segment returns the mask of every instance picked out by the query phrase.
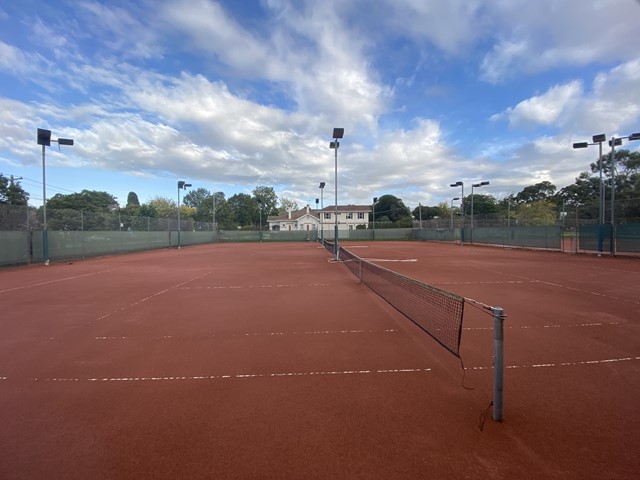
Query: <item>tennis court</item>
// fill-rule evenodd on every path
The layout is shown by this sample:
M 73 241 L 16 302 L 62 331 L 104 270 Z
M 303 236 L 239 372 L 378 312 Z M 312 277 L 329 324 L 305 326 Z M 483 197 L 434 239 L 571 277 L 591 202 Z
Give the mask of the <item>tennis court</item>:
M 492 317 L 466 303 L 460 349 L 465 368 L 464 382 L 460 361 L 364 285 L 317 244 L 216 244 L 0 271 L 0 449 L 0 478 L 506 478 L 633 479 L 640 469 L 640 417 L 636 411 L 640 396 L 639 267 L 638 260 L 413 242 L 345 243 L 356 255 L 436 287 L 505 309 L 505 422 L 480 421 L 492 398 Z

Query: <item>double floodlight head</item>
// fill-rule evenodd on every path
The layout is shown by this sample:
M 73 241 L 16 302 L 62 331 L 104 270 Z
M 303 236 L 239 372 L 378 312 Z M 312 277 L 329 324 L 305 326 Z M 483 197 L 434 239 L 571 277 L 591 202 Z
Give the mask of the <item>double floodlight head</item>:
M 578 143 L 573 143 L 573 148 L 576 149 L 583 148 L 587 148 L 589 144 L 587 143 L 589 142 L 576 142 Z
M 187 182 L 180 180 L 182 181 L 178 181 L 178 189 L 185 189 L 192 186 L 192 184 L 186 183 Z
M 483 181 L 476 184 L 472 184 L 472 186 L 476 188 L 479 187 L 487 185 L 491 184 L 490 183 L 489 181 Z
M 457 182 L 449 185 L 452 187 L 463 186 L 463 182 L 461 181 L 459 181 Z
M 344 128 L 334 128 L 333 130 L 333 134 L 332 138 L 336 139 L 343 138 L 344 132 Z
M 606 135 L 604 134 L 597 134 L 599 135 L 594 135 L 592 138 L 593 143 L 598 143 L 605 142 L 606 140 Z M 583 147 L 578 147 L 581 148 Z M 575 146 L 574 148 L 576 148 Z
M 633 133 L 627 138 L 631 141 L 635 141 L 640 140 L 640 132 L 636 132 L 638 133 Z
M 319 188 L 322 189 L 325 187 L 325 182 L 320 182 Z
M 376 202 L 377 204 L 378 198 L 378 197 L 374 197 L 373 200 L 374 205 Z
M 620 138 L 615 138 L 611 140 L 610 139 L 608 143 L 610 147 L 613 146 L 617 146 L 622 145 L 622 139 Z
M 451 200 L 454 201 L 456 201 L 460 199 L 459 197 L 455 197 Z
M 51 130 L 49 130 L 38 128 L 37 131 L 37 144 L 45 146 L 50 146 L 52 141 L 58 143 L 59 145 L 63 145 L 74 146 L 74 140 L 72 139 L 60 138 L 51 140 Z

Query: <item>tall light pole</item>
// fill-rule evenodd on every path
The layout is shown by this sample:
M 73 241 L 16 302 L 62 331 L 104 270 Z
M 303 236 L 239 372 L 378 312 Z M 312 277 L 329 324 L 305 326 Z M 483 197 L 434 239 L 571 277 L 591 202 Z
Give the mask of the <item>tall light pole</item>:
M 489 185 L 489 181 L 484 181 L 474 184 L 472 182 L 471 197 L 471 243 L 473 243 L 473 239 L 474 219 L 474 194 L 473 192 L 474 188 L 478 188 L 482 186 Z
M 602 159 L 603 155 L 602 148 L 602 143 L 606 141 L 606 135 L 604 134 L 593 135 L 592 139 L 593 143 L 583 142 L 573 143 L 573 149 L 581 148 L 585 148 L 591 145 L 598 145 L 599 147 L 598 165 L 599 173 L 599 218 L 598 233 L 597 248 L 599 258 L 602 254 L 603 248 L 604 226 L 604 217 L 605 213 L 604 202 L 604 191 L 603 174 Z
M 255 200 L 257 201 L 259 208 L 259 237 L 261 243 L 263 241 L 262 232 L 262 200 L 258 198 L 258 199 Z
M 333 128 L 333 137 L 334 141 L 330 142 L 330 148 L 334 149 L 335 155 L 335 211 L 334 242 L 335 240 L 334 248 L 335 260 L 338 261 L 339 259 L 339 251 L 338 228 L 338 205 L 337 201 L 338 193 L 338 184 L 337 167 L 338 153 L 339 143 L 338 139 L 343 138 L 344 132 L 344 128 Z
M 180 191 L 192 186 L 192 184 L 189 184 L 182 180 L 177 182 L 178 190 L 178 249 L 181 249 L 180 237 L 181 227 L 181 214 L 180 209 L 181 211 L 180 202 Z
M 48 240 L 47 220 L 46 211 L 46 204 L 47 200 L 46 193 L 46 188 L 45 147 L 50 146 L 51 142 L 56 142 L 59 146 L 62 145 L 74 146 L 74 140 L 64 138 L 52 139 L 50 130 L 38 128 L 37 131 L 37 144 L 42 145 L 42 161 L 43 183 L 43 258 L 45 265 L 49 265 Z
M 321 237 L 321 243 L 324 247 L 324 234 L 323 219 L 324 213 L 323 208 L 324 210 L 323 203 L 323 193 L 325 186 L 325 182 L 320 182 L 319 186 L 321 193 L 321 211 L 320 215 Z
M 461 240 L 460 244 L 463 245 L 464 241 L 464 218 L 465 214 L 464 209 L 464 184 L 462 181 L 458 181 L 458 182 L 451 184 L 450 183 L 450 187 L 456 187 L 460 186 L 462 191 L 461 192 L 461 211 L 462 215 L 461 220 Z
M 455 228 L 454 227 L 454 215 L 453 206 L 453 202 L 459 200 L 459 197 L 455 197 L 451 199 L 451 229 Z
M 216 205 L 216 201 L 215 192 L 213 192 L 212 197 L 212 231 L 216 231 Z
M 627 136 L 617 137 L 613 136 L 609 143 L 611 147 L 610 159 L 611 163 L 611 224 L 612 228 L 611 255 L 615 256 L 617 252 L 617 242 L 615 218 L 615 195 L 616 181 L 615 183 L 616 169 L 615 146 L 621 145 L 624 138 L 633 141 L 640 140 L 640 132 L 638 133 L 634 133 Z
M 373 207 L 372 222 L 372 228 L 373 226 L 372 235 L 372 240 L 375 240 L 375 204 L 377 203 L 378 199 L 378 197 L 374 197 L 372 207 Z

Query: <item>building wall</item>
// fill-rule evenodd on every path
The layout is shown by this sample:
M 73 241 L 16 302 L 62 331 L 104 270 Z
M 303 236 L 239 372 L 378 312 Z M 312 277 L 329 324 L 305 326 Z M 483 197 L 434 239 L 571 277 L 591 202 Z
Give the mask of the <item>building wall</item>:
M 279 226 L 280 231 L 314 231 L 322 229 L 326 232 L 335 230 L 335 212 L 325 212 L 318 213 L 322 216 L 321 220 L 310 213 L 302 215 L 296 219 L 281 219 L 269 221 L 269 229 L 273 230 L 274 226 Z M 338 220 L 338 230 L 342 231 L 355 230 L 358 225 L 368 226 L 368 218 L 369 212 L 356 211 L 354 212 L 338 212 L 337 218 Z

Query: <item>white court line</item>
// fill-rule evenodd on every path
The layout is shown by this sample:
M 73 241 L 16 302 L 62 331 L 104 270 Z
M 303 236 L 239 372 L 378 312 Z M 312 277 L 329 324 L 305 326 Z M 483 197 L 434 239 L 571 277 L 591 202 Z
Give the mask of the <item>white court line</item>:
M 416 262 L 419 260 L 415 259 L 388 259 L 368 258 L 364 258 L 362 259 L 371 262 Z
M 96 322 L 102 320 L 112 315 L 123 311 L 147 301 L 153 298 L 163 294 L 173 289 L 179 288 L 184 285 L 188 283 L 196 280 L 213 273 L 210 271 L 203 274 L 175 285 L 162 290 L 144 298 L 106 314 L 96 318 Z
M 93 338 L 96 340 L 131 340 L 140 339 L 145 340 L 154 339 L 186 339 L 190 340 L 195 339 L 240 337 L 274 336 L 303 335 L 333 335 L 337 334 L 386 333 L 395 333 L 399 330 L 391 329 L 385 330 L 338 330 L 294 332 L 266 332 L 244 333 L 218 334 L 214 334 L 195 337 L 178 337 L 170 335 L 165 335 L 160 337 L 138 336 L 97 336 Z
M 111 271 L 111 269 L 106 270 L 75 276 L 71 277 L 67 277 L 59 279 L 36 283 L 22 286 L 14 287 L 8 289 L 0 290 L 0 293 L 4 293 L 17 290 L 30 288 L 50 284 L 60 282 L 73 280 L 86 277 L 100 274 Z
M 222 380 L 239 379 L 270 378 L 295 377 L 330 376 L 384 374 L 430 372 L 432 368 L 405 368 L 401 369 L 356 370 L 328 371 L 294 372 L 259 373 L 255 374 L 237 374 L 174 376 L 157 376 L 117 377 L 96 377 L 83 379 L 77 378 L 34 378 L 33 382 L 47 382 L 64 383 L 87 382 L 112 383 L 113 382 L 153 382 L 176 381 Z
M 505 369 L 514 369 L 537 368 L 562 367 L 567 366 L 601 365 L 610 363 L 627 362 L 629 361 L 640 360 L 640 356 L 630 357 L 607 359 L 583 361 L 572 362 L 550 363 L 515 365 L 509 365 L 505 366 Z M 465 367 L 465 370 L 492 370 L 494 366 L 476 366 L 474 367 Z
M 333 286 L 333 284 L 321 283 L 312 283 L 310 284 L 275 284 L 253 285 L 240 285 L 218 286 L 210 286 L 185 287 L 183 286 L 178 288 L 181 290 L 214 290 L 237 289 L 268 288 L 283 288 L 306 287 L 324 287 Z
M 593 323 L 571 324 L 566 325 L 554 324 L 556 325 L 524 326 L 505 326 L 505 329 L 549 329 L 571 327 L 589 327 L 600 326 L 619 325 L 621 322 L 610 322 L 606 323 L 597 322 Z M 493 327 L 464 327 L 463 330 L 469 331 L 480 330 L 493 330 Z
M 432 368 L 407 368 L 402 369 L 354 370 L 330 371 L 295 372 L 285 372 L 254 374 L 223 374 L 219 375 L 179 376 L 97 377 L 81 379 L 77 378 L 37 378 L 31 379 L 35 382 L 72 383 L 79 382 L 97 382 L 102 383 L 125 382 L 149 382 L 172 381 L 216 380 L 264 378 L 299 377 L 324 376 L 351 375 L 380 374 L 407 373 L 432 372 Z M 571 362 L 512 365 L 506 365 L 505 369 L 545 368 L 575 366 L 588 366 L 635 361 L 640 360 L 640 356 L 630 357 L 594 360 Z M 476 366 L 463 368 L 467 370 L 492 370 L 494 366 Z M 0 377 L 1 380 L 8 380 L 8 377 Z
M 489 272 L 518 278 L 529 282 L 542 284 L 557 288 L 562 288 L 576 292 L 619 301 L 627 302 L 640 305 L 640 300 L 636 300 L 618 297 L 611 295 L 593 291 L 586 290 L 574 287 L 572 287 L 553 282 L 529 278 L 524 276 L 496 271 L 489 271 Z

